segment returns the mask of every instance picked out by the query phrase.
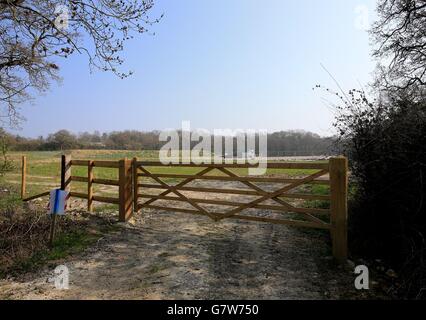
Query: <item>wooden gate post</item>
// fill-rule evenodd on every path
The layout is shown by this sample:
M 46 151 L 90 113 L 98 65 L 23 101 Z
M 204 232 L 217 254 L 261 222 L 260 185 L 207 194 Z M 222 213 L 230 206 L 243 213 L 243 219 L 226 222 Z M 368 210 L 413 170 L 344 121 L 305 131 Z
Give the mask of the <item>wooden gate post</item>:
M 132 215 L 132 206 L 133 202 L 132 195 L 132 161 L 126 158 L 119 161 L 119 221 L 124 222 L 128 221 Z
M 64 190 L 70 192 L 71 188 L 71 184 L 70 186 L 71 180 L 71 155 L 62 155 L 61 162 L 61 190 Z
M 23 199 L 25 198 L 26 190 L 26 156 L 22 156 L 21 171 L 21 199 Z
M 340 263 L 346 262 L 348 254 L 347 243 L 347 220 L 348 210 L 347 206 L 348 186 L 348 160 L 344 157 L 338 157 L 336 158 L 331 158 L 329 162 L 330 168 L 330 181 L 331 203 L 331 226 L 332 250 L 334 258 Z

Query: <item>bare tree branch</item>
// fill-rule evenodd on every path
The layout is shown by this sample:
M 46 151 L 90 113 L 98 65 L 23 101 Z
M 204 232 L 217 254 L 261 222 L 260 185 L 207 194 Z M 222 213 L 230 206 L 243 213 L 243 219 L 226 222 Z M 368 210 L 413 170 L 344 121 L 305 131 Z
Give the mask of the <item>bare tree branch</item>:
M 43 92 L 48 90 L 50 82 L 60 80 L 58 62 L 62 58 L 66 58 L 75 53 L 83 53 L 88 57 L 89 67 L 112 72 L 122 79 L 128 76 L 133 72 L 121 72 L 120 67 L 124 62 L 120 54 L 124 49 L 124 43 L 136 34 L 141 34 L 148 31 L 147 27 L 159 21 L 158 19 L 151 20 L 147 14 L 153 7 L 153 0 L 17 0 L 0 0 L 0 124 L 7 121 L 9 126 L 20 122 L 18 106 L 31 97 L 30 92 L 35 91 Z
M 376 86 L 389 90 L 408 90 L 414 93 L 420 89 L 426 87 L 426 0 L 379 0 L 377 10 L 379 18 L 370 31 L 373 39 L 377 46 L 373 54 L 380 61 L 379 68 L 379 72 L 376 81 Z

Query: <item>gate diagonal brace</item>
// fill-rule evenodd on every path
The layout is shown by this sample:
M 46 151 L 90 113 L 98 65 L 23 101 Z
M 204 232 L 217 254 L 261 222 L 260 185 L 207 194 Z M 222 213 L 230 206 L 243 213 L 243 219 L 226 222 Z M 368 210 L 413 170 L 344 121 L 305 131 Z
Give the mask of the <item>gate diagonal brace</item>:
M 328 170 L 322 170 L 299 181 L 293 183 L 273 192 L 268 193 L 260 198 L 259 198 L 248 203 L 231 210 L 227 213 L 220 217 L 220 219 L 228 218 L 235 215 L 243 210 L 251 208 L 256 205 L 262 202 L 278 196 L 283 193 L 287 192 L 292 189 L 309 182 L 328 173 Z
M 248 181 L 241 181 L 242 183 L 260 193 L 263 195 L 269 195 L 270 193 L 266 191 L 254 184 Z M 290 211 L 295 208 L 295 207 L 286 201 L 282 200 L 278 196 L 270 198 L 281 205 L 285 208 Z M 310 220 L 314 222 L 325 224 L 322 220 L 308 213 L 300 213 Z M 230 171 L 225 168 L 217 168 L 221 171 L 231 177 L 237 177 L 239 176 Z
M 209 216 L 209 217 L 215 221 L 219 221 L 220 220 L 218 216 L 214 213 L 208 211 L 203 208 L 196 203 L 185 196 L 177 190 L 176 191 L 176 186 L 171 186 L 164 182 L 160 179 L 144 168 L 140 167 L 141 170 L 148 176 L 156 181 L 169 190 L 174 193 L 180 198 L 185 201 L 189 203 L 195 208 L 205 215 Z
M 175 186 L 177 188 L 182 187 L 195 180 L 197 179 L 195 178 L 186 178 L 186 179 L 182 181 Z M 213 170 L 215 168 L 209 167 L 197 173 L 197 175 L 204 175 Z M 165 196 L 172 192 L 171 190 L 166 190 L 159 195 L 161 196 Z M 145 205 L 149 205 L 157 200 L 155 199 L 150 199 L 143 204 Z

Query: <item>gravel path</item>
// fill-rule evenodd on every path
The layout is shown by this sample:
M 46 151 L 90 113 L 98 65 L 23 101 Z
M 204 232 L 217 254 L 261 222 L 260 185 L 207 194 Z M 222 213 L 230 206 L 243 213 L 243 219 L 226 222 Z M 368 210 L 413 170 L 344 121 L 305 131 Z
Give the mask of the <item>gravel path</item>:
M 215 223 L 205 217 L 166 212 L 145 211 L 143 216 L 138 214 L 132 224 L 123 225 L 119 230 L 100 240 L 96 246 L 90 248 L 80 255 L 69 258 L 63 262 L 70 270 L 70 290 L 57 290 L 49 279 L 53 274 L 53 266 L 47 267 L 36 274 L 27 275 L 21 279 L 0 280 L 0 298 L 6 299 L 318 299 L 363 298 L 353 287 L 353 274 L 334 264 L 329 256 L 329 241 L 326 232 L 306 231 L 284 226 L 240 221 L 226 221 Z

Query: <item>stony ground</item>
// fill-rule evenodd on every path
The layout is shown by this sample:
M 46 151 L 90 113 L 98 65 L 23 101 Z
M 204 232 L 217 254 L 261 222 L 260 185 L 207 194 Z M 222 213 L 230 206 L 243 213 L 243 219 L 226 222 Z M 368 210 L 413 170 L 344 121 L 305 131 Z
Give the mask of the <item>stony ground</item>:
M 118 230 L 99 240 L 97 244 L 78 255 L 56 263 L 66 265 L 70 271 L 70 285 L 68 290 L 57 290 L 51 280 L 55 263 L 34 274 L 28 274 L 17 279 L 0 280 L 0 299 L 349 299 L 361 299 L 377 297 L 372 289 L 368 293 L 356 291 L 353 284 L 354 278 L 352 269 L 335 266 L 330 256 L 328 233 L 276 225 L 228 220 L 216 223 L 205 217 L 176 213 L 147 210 L 135 217 L 133 223 L 122 225 Z

